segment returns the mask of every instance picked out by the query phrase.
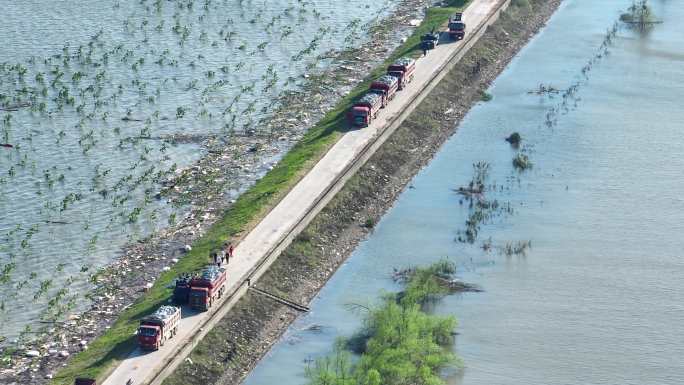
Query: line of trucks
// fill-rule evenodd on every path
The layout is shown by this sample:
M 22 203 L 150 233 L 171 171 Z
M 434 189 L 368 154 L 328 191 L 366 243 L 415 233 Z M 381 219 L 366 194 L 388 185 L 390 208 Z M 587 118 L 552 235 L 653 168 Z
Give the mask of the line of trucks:
M 177 334 L 182 316 L 181 306 L 186 305 L 197 311 L 207 311 L 225 294 L 227 275 L 226 269 L 213 265 L 208 265 L 200 273 L 193 275 L 186 274 L 176 278 L 172 299 L 174 306 L 164 305 L 157 309 L 154 313 L 142 318 L 136 332 L 138 345 L 144 350 L 157 350 Z M 88 378 L 75 378 L 75 385 L 96 385 L 96 380 Z M 121 385 L 132 385 L 129 379 L 129 384 Z
M 208 311 L 214 303 L 222 297 L 226 289 L 227 274 L 225 269 L 211 264 L 194 276 L 184 275 L 176 279 L 172 300 L 176 306 L 163 305 L 153 313 L 141 319 L 137 334 L 138 345 L 145 350 L 158 350 L 168 340 L 176 336 L 181 318 L 181 306 L 187 304 L 193 309 L 199 311 Z
M 385 107 L 394 98 L 396 93 L 406 87 L 413 79 L 416 69 L 416 60 L 404 56 L 396 61 L 387 68 L 387 73 L 371 83 L 368 92 L 354 102 L 347 114 L 347 119 L 352 126 L 361 127 L 368 127 L 377 116 L 380 110 Z M 453 40 L 460 40 L 464 38 L 466 25 L 462 20 L 462 13 L 456 13 L 449 18 L 448 33 Z M 421 48 L 426 51 L 433 49 L 439 44 L 440 33 L 434 31 L 422 36 L 421 41 Z
M 416 61 L 411 58 L 400 58 L 388 67 L 386 74 L 371 83 L 369 91 L 355 102 L 348 113 L 347 117 L 351 125 L 359 127 L 366 127 L 376 118 L 381 108 L 384 108 L 394 97 L 397 91 L 404 89 L 407 84 L 411 82 L 414 76 L 416 68 Z
M 225 269 L 214 265 L 209 265 L 198 274 L 192 275 L 186 274 L 176 279 L 172 300 L 175 306 L 167 305 L 162 306 L 153 313 L 141 319 L 136 333 L 139 346 L 145 350 L 157 350 L 177 334 L 182 316 L 181 306 L 187 304 L 191 308 L 197 311 L 207 311 L 224 295 L 226 288 L 227 273 Z M 398 91 L 402 90 L 413 80 L 416 69 L 416 59 L 404 57 L 397 60 L 387 68 L 387 73 L 374 81 L 370 84 L 369 91 L 354 103 L 347 115 L 349 122 L 354 126 L 365 127 L 371 124 L 381 109 L 385 107 L 395 96 Z M 465 34 L 465 24 L 461 19 L 462 13 L 457 13 L 450 18 L 448 33 L 451 38 L 457 40 L 463 39 Z M 433 49 L 439 42 L 439 33 L 432 32 L 422 36 L 421 45 L 422 49 Z M 74 385 L 96 385 L 95 379 L 77 378 Z

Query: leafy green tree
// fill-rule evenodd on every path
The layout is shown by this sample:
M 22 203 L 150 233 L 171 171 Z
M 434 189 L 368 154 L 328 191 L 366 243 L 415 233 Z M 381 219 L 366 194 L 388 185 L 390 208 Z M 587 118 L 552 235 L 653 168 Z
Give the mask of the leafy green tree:
M 404 292 L 394 295 L 386 295 L 380 306 L 369 311 L 364 320 L 365 328 L 354 337 L 354 344 L 359 344 L 358 339 L 366 336 L 365 347 L 358 361 L 351 363 L 350 353 L 344 350 L 341 343 L 337 343 L 333 355 L 317 360 L 315 365 L 306 370 L 310 385 L 440 385 L 444 383 L 438 375 L 439 369 L 459 362 L 456 356 L 447 349 L 453 341 L 452 333 L 458 324 L 455 318 L 431 315 L 423 311 L 422 305 L 429 301 L 437 299 L 449 293 L 449 278 L 455 271 L 454 265 L 447 262 L 441 262 L 426 268 L 413 270 L 409 275 Z

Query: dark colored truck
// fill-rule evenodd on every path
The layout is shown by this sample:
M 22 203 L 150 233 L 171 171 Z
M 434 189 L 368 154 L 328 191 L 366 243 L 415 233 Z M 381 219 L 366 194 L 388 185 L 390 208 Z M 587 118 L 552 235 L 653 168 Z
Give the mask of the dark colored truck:
M 466 24 L 462 20 L 462 13 L 456 13 L 450 17 L 448 28 L 448 32 L 450 37 L 455 40 L 460 40 L 464 38 L 465 34 Z
M 97 385 L 95 380 L 94 379 L 82 378 L 76 378 L 75 381 L 74 385 Z
M 416 68 L 416 62 L 413 58 L 403 57 L 396 60 L 393 64 L 388 67 L 387 72 L 390 75 L 395 77 L 399 79 L 398 89 L 401 90 L 409 83 L 412 81 Z
M 139 328 L 137 332 L 138 342 L 141 348 L 147 350 L 158 350 L 160 346 L 164 345 L 165 341 L 171 338 L 176 334 L 181 318 L 181 309 L 173 306 L 162 306 L 154 313 L 141 319 Z
M 399 82 L 398 78 L 390 75 L 383 75 L 383 76 L 372 82 L 370 86 L 370 91 L 377 94 L 381 95 L 383 99 L 383 108 L 394 98 L 399 86 Z
M 439 43 L 439 40 L 440 36 L 439 32 L 435 32 L 434 30 L 429 33 L 426 34 L 421 37 L 421 49 L 426 50 L 431 50 L 435 48 Z
M 360 127 L 365 127 L 371 124 L 372 120 L 376 118 L 378 111 L 383 107 L 383 97 L 370 91 L 354 103 L 347 116 L 352 125 Z
M 225 286 L 227 275 L 225 268 L 220 268 L 214 265 L 209 265 L 197 276 L 192 278 L 190 282 L 190 291 L 189 300 L 190 306 L 194 309 L 202 311 L 207 311 L 213 304 L 217 300 L 222 297 L 225 290 Z
M 179 276 L 176 280 L 173 295 L 173 302 L 178 305 L 187 304 L 189 300 L 190 291 L 191 289 L 190 285 L 191 277 L 186 274 Z

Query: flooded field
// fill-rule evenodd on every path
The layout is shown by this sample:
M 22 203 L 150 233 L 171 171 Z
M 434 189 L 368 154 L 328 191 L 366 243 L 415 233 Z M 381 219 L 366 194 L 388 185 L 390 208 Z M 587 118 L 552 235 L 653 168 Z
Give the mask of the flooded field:
M 304 80 L 302 74 L 327 66 L 324 53 L 361 44 L 370 25 L 390 13 L 398 1 L 310 1 L 176 0 L 108 1 L 90 0 L 82 2 L 37 0 L 17 2 L 2 0 L 3 17 L 0 32 L 4 38 L 0 58 L 0 289 L 0 339 L 30 336 L 38 325 L 35 321 L 57 319 L 88 302 L 84 297 L 91 275 L 114 259 L 123 245 L 144 237 L 183 218 L 187 205 L 172 205 L 157 196 L 161 183 L 206 154 L 201 142 L 211 134 L 228 141 L 232 135 L 279 134 L 276 128 L 263 133 L 264 124 L 283 91 L 298 89 Z M 225 180 L 227 200 L 245 187 Z M 269 170 L 266 162 L 257 172 Z
M 464 361 L 464 369 L 445 372 L 449 384 L 480 385 L 505 384 L 678 384 L 684 382 L 684 366 L 678 359 L 684 352 L 682 293 L 684 211 L 682 161 L 684 112 L 679 107 L 684 86 L 684 50 L 682 46 L 684 5 L 668 1 L 648 1 L 660 23 L 643 32 L 622 25 L 613 33 L 613 25 L 632 2 L 620 0 L 594 2 L 566 0 L 546 28 L 518 56 L 489 91 L 493 99 L 474 108 L 432 163 L 419 174 L 371 235 L 342 266 L 313 303 L 311 313 L 298 319 L 248 378 L 246 384 L 306 384 L 304 369 L 316 359 L 331 352 L 335 338 L 348 336 L 358 329 L 360 317 L 349 310 L 349 303 L 372 304 L 382 291 L 398 290 L 391 278 L 392 268 L 427 264 L 446 257 L 459 264 L 461 278 L 484 288 L 485 292 L 445 298 L 434 311 L 458 316 L 460 323 L 455 349 Z M 466 187 L 479 174 L 484 185 L 482 196 L 471 203 L 455 189 Z M 524 138 L 518 150 L 503 140 L 516 130 Z M 528 158 L 527 169 L 514 166 L 513 159 Z

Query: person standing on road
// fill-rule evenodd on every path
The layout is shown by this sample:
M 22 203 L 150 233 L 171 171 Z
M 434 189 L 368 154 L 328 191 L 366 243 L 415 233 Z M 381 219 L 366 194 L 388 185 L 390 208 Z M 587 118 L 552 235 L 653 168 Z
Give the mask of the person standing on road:
M 224 247 L 222 247 L 218 252 L 218 258 L 221 263 L 226 263 L 227 265 L 227 257 L 226 252 Z
M 214 251 L 211 255 L 214 263 L 216 265 L 219 267 L 221 266 L 221 262 L 222 262 L 220 258 L 218 253 Z
M 234 247 L 232 243 L 231 242 L 227 242 L 225 243 L 224 244 L 224 248 L 223 250 L 225 254 L 226 263 L 230 262 L 229 261 L 233 256 L 234 251 Z

